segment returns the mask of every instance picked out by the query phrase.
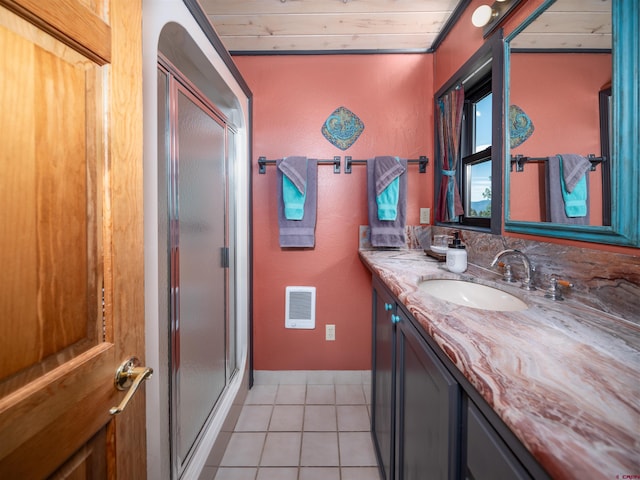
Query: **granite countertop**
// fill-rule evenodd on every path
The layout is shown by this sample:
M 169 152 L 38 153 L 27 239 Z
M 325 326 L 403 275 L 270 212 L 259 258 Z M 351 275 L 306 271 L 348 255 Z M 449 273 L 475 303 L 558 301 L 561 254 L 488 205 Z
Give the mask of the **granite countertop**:
M 454 274 L 419 250 L 360 250 L 360 259 L 395 295 L 538 461 L 554 479 L 619 478 L 636 478 L 640 473 L 640 328 L 635 324 L 571 301 L 554 301 L 544 298 L 544 291 L 527 292 L 514 285 L 505 284 L 495 272 L 473 265 L 463 274 Z M 417 284 L 427 278 L 458 278 L 495 286 L 524 300 L 529 306 L 527 310 L 511 312 L 486 311 L 452 304 L 418 291 Z

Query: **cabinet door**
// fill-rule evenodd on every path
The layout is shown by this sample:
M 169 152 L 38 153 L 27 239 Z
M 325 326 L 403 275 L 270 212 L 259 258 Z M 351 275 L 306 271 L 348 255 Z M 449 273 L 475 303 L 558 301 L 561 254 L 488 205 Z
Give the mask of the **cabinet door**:
M 466 479 L 471 480 L 527 480 L 532 478 L 509 449 L 506 444 L 498 435 L 493 428 L 474 404 L 470 400 L 467 412 L 467 464 Z
M 399 311 L 400 320 L 396 327 L 397 343 L 397 401 L 396 478 L 404 480 L 449 480 L 458 478 L 459 452 L 459 438 L 458 429 L 460 414 L 460 386 L 444 367 L 433 351 L 406 317 Z
M 393 471 L 394 388 L 395 328 L 392 322 L 392 315 L 395 315 L 396 308 L 394 298 L 380 285 L 375 283 L 373 293 L 373 365 L 372 388 L 372 429 L 374 442 L 377 452 L 381 472 L 384 480 L 391 480 Z

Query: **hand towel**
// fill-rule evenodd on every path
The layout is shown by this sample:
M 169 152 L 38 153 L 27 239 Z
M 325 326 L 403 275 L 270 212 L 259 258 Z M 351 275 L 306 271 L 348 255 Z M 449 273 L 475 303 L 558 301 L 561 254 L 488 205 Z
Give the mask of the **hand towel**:
M 587 175 L 592 163 L 581 155 L 575 155 L 571 153 L 564 153 L 558 156 L 560 159 L 560 168 L 562 195 L 564 202 L 564 210 L 568 217 L 584 217 L 587 213 L 587 202 L 589 201 L 587 193 Z
M 306 198 L 307 170 L 307 157 L 286 157 L 276 166 L 283 174 L 283 197 L 285 218 L 289 220 L 302 220 L 304 213 L 304 206 Z
M 397 157 L 383 156 L 381 157 L 376 157 L 374 163 L 374 169 L 376 200 L 378 211 L 378 219 L 392 221 L 396 219 L 397 215 L 397 207 L 399 196 L 399 177 L 405 170 Z
M 285 176 L 280 166 L 284 160 L 279 160 L 276 162 L 278 222 L 279 228 L 279 241 L 281 247 L 315 247 L 315 235 L 317 200 L 317 160 L 313 159 L 306 160 L 306 179 L 304 209 L 303 217 L 299 220 L 290 220 L 286 218 L 283 191 L 283 185 Z M 300 173 L 300 169 L 296 168 L 297 172 Z
M 407 188 L 406 159 L 400 159 L 399 163 L 405 171 L 398 176 L 398 191 L 397 214 L 394 220 L 380 220 L 378 216 L 378 207 L 376 197 L 376 183 L 375 168 L 376 158 L 367 160 L 367 187 L 369 222 L 372 247 L 404 247 L 406 243 L 405 235 Z
M 572 154 L 562 154 L 557 156 L 561 158 L 562 174 L 565 184 L 567 192 L 572 192 L 578 182 L 583 179 L 585 175 L 591 168 L 591 162 L 586 158 L 580 155 Z
M 586 208 L 586 212 L 584 216 L 578 217 L 568 217 L 565 211 L 565 203 L 562 184 L 563 181 L 560 164 L 560 158 L 557 156 L 548 157 L 545 170 L 546 176 L 546 192 L 547 196 L 546 200 L 547 220 L 554 223 L 572 224 L 579 225 L 589 225 L 589 213 L 588 202 L 585 202 Z M 588 182 L 585 181 L 586 194 L 588 199 Z
M 560 170 L 561 189 L 565 207 L 565 213 L 569 218 L 584 217 L 587 213 L 587 203 L 588 199 L 587 190 L 587 172 L 589 171 L 591 164 L 587 159 L 579 155 L 571 154 L 557 155 L 560 160 L 559 166 Z

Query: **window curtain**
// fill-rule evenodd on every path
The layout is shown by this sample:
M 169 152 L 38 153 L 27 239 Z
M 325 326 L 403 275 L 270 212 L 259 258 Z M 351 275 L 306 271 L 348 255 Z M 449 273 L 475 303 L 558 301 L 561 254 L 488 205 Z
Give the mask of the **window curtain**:
M 436 211 L 436 220 L 440 222 L 458 222 L 458 216 L 464 213 L 457 181 L 456 180 L 456 169 L 460 161 L 460 148 L 463 106 L 464 102 L 464 91 L 461 85 L 439 99 L 437 115 L 438 129 L 439 155 L 441 170 L 441 180 Z

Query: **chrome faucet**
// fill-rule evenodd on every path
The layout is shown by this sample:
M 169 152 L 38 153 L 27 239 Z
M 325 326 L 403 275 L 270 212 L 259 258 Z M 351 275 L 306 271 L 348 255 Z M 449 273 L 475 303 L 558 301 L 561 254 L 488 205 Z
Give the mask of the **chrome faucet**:
M 506 256 L 516 256 L 520 258 L 524 266 L 525 274 L 525 278 L 523 279 L 521 287 L 527 290 L 535 290 L 536 288 L 532 285 L 532 281 L 534 269 L 534 267 L 530 261 L 526 254 L 516 249 L 507 249 L 498 253 L 494 258 L 490 266 L 493 267 L 497 264 L 499 260 Z

